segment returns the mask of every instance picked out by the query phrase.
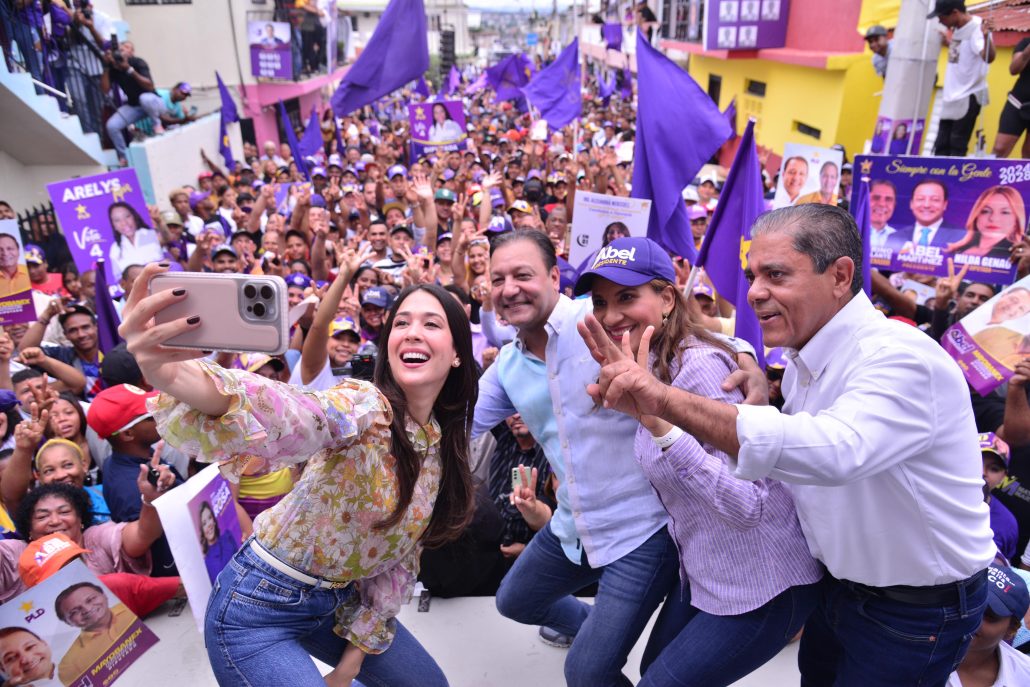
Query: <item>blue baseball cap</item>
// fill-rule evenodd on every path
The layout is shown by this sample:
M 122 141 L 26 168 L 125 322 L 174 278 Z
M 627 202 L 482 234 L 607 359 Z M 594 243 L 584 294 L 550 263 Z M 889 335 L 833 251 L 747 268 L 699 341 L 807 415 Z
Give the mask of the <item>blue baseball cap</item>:
M 365 291 L 361 298 L 361 305 L 371 305 L 384 308 L 384 309 L 389 307 L 391 300 L 389 293 L 384 289 L 380 287 L 368 287 Z
M 598 252 L 589 270 L 581 274 L 575 285 L 574 293 L 577 297 L 591 290 L 593 277 L 600 276 L 622 286 L 639 286 L 657 278 L 676 283 L 676 274 L 672 261 L 667 252 L 652 240 L 641 237 L 623 237 L 613 241 Z
M 508 216 L 504 215 L 493 215 L 490 220 L 485 233 L 498 234 L 510 231 L 514 231 L 514 227 L 512 222 Z
M 785 369 L 787 362 L 786 356 L 782 347 L 776 347 L 768 350 L 765 354 L 765 360 L 767 369 Z
M 44 263 L 46 259 L 42 248 L 34 244 L 26 244 L 24 248 L 24 255 L 26 264 L 38 265 Z
M 309 276 L 299 272 L 295 272 L 286 276 L 285 280 L 288 287 L 296 287 L 304 289 L 308 288 L 312 282 Z
M 387 172 L 387 178 L 391 179 L 398 175 L 407 178 L 407 172 L 406 168 L 402 165 L 398 164 L 390 167 Z
M 1022 619 L 1030 606 L 1030 592 L 1021 576 L 1009 567 L 991 566 L 987 568 L 987 581 L 988 593 L 987 606 L 992 612 L 1000 617 L 1013 617 Z

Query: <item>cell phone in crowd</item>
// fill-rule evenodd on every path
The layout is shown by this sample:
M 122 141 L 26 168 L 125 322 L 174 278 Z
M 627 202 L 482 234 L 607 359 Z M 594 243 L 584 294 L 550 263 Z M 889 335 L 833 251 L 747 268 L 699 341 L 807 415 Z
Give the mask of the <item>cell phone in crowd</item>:
M 147 480 L 152 486 L 156 487 L 160 476 L 160 472 L 157 468 L 149 467 L 147 474 Z
M 151 294 L 170 289 L 185 289 L 187 297 L 159 311 L 155 317 L 156 324 L 196 316 L 200 317 L 200 326 L 166 341 L 168 347 L 210 351 L 257 352 L 273 355 L 282 354 L 287 349 L 289 332 L 287 299 L 285 283 L 282 279 L 241 274 L 219 274 L 169 272 L 155 275 L 150 284 Z
M 512 487 L 513 491 L 521 487 L 524 488 L 529 488 L 529 484 L 522 479 L 522 473 L 519 467 L 512 467 Z
M 191 106 L 189 109 L 189 113 L 191 116 L 195 116 L 197 114 L 198 110 L 197 106 Z

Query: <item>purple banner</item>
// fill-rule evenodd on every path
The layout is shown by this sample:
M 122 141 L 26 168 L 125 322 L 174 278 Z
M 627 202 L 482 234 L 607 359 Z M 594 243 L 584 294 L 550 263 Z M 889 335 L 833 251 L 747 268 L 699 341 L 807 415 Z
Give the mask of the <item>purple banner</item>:
M 908 150 L 908 142 L 914 126 L 915 132 L 911 148 L 913 154 L 918 155 L 921 150 L 924 123 L 923 119 L 915 120 L 914 125 L 912 119 L 892 119 L 888 117 L 879 117 L 871 146 L 871 153 L 878 154 L 905 155 Z
M 123 269 L 133 264 L 143 265 L 162 259 L 164 254 L 157 232 L 150 226 L 149 213 L 134 170 L 129 168 L 98 175 L 49 184 L 47 190 L 79 273 L 94 269 L 97 260 L 106 260 L 108 284 L 117 284 Z
M 1025 277 L 989 300 L 947 330 L 941 340 L 942 345 L 957 362 L 969 383 L 981 396 L 985 396 L 1013 376 L 1015 366 L 1030 354 L 1030 277 Z
M 466 121 L 462 103 L 458 101 L 432 101 L 421 103 L 410 103 L 408 109 L 411 134 L 412 157 L 416 159 L 428 154 L 464 150 L 467 144 Z
M 265 78 L 293 79 L 293 72 L 290 23 L 284 22 L 248 21 L 248 36 L 251 60 L 251 72 L 254 77 Z
M 92 667 L 74 682 L 70 683 L 70 687 L 95 687 L 99 685 L 109 685 L 124 673 L 126 669 L 144 653 L 158 642 L 158 638 L 150 629 L 137 619 L 114 642 L 107 653 Z
M 218 575 L 239 548 L 242 540 L 241 529 L 229 484 L 222 475 L 217 475 L 189 501 L 189 510 L 199 542 L 209 580 L 213 584 Z
M 0 325 L 34 321 L 36 317 L 31 288 L 20 231 L 16 220 L 0 220 Z
M 704 19 L 704 50 L 755 50 L 785 46 L 789 9 L 789 0 L 706 0 Z
M 968 265 L 966 280 L 1007 285 L 1015 279 L 1016 267 L 1009 259 L 1011 248 L 1024 237 L 1027 225 L 1027 201 L 1030 197 L 1030 163 L 1024 161 L 929 157 L 857 156 L 854 168 L 860 178 L 869 178 L 871 231 L 869 262 L 874 269 L 911 272 L 941 276 L 948 275 L 948 261 L 953 260 L 955 272 Z

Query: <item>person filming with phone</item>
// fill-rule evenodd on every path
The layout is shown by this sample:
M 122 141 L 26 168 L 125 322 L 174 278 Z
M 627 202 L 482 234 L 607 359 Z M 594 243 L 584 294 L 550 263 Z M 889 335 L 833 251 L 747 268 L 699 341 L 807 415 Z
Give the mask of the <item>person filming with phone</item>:
M 102 58 L 105 68 L 101 78 L 101 89 L 105 92 L 109 91 L 112 85 L 118 86 L 126 96 L 126 100 L 106 122 L 107 131 L 116 149 L 120 165 L 125 166 L 127 146 L 124 130 L 136 121 L 144 117 L 149 117 L 155 133 L 163 133 L 162 116 L 165 111 L 164 101 L 155 91 L 155 86 L 148 64 L 142 59 L 135 56 L 133 43 L 127 41 L 120 44 L 114 41 L 110 50 L 104 52 Z
M 337 667 L 324 679 L 328 685 L 349 685 L 355 677 L 365 684 L 419 687 L 448 684 L 438 665 L 395 617 L 413 591 L 421 550 L 455 540 L 471 517 L 472 492 L 468 461 L 468 439 L 478 390 L 468 320 L 457 299 L 437 285 L 421 284 L 403 289 L 386 316 L 373 384 L 349 379 L 327 390 L 309 392 L 241 370 L 227 370 L 202 359 L 204 352 L 176 350 L 165 344 L 170 338 L 193 333 L 202 338 L 206 321 L 218 317 L 203 298 L 200 274 L 191 286 L 150 292 L 152 279 L 168 270 L 168 262 L 148 265 L 131 290 L 119 331 L 150 385 L 164 393 L 149 403 L 159 431 L 167 443 L 207 461 L 220 461 L 223 472 L 235 482 L 249 461 L 257 457 L 273 469 L 304 463 L 306 467 L 290 494 L 255 520 L 254 533 L 217 578 L 208 607 L 204 639 L 218 684 L 322 684 L 323 678 L 310 655 Z M 159 323 L 161 311 L 173 305 L 193 314 Z

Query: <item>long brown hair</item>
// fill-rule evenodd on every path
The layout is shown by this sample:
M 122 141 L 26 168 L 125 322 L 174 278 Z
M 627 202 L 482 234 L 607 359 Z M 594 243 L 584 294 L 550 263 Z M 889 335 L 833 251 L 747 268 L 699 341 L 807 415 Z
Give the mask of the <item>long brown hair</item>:
M 663 326 L 657 329 L 652 339 L 651 348 L 655 358 L 653 373 L 663 383 L 670 384 L 678 369 L 678 361 L 683 351 L 690 346 L 691 340 L 711 345 L 733 356 L 732 349 L 690 318 L 685 293 L 674 284 L 664 279 L 654 279 L 644 286 L 650 286 L 658 295 L 662 294 L 667 288 L 671 288 L 674 294 L 674 306 Z
M 395 470 L 398 484 L 398 502 L 392 513 L 373 527 L 378 530 L 388 529 L 400 521 L 410 505 L 424 457 L 416 452 L 406 433 L 407 399 L 392 373 L 386 349 L 398 309 L 409 296 L 417 291 L 424 291 L 438 300 L 444 311 L 460 366 L 451 369 L 433 407 L 433 414 L 441 429 L 440 456 L 442 471 L 438 494 L 430 521 L 421 541 L 428 547 L 439 546 L 458 538 L 472 518 L 474 501 L 468 451 L 474 409 L 478 395 L 478 377 L 473 354 L 469 321 L 463 309 L 449 292 L 434 284 L 420 284 L 404 288 L 390 310 L 380 336 L 383 347 L 378 355 L 374 375 L 374 384 L 386 397 L 393 411 L 391 427 L 391 452 L 397 462 Z

